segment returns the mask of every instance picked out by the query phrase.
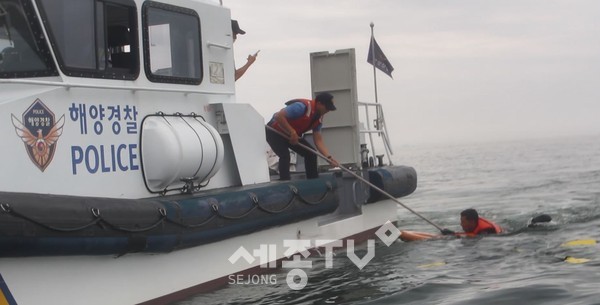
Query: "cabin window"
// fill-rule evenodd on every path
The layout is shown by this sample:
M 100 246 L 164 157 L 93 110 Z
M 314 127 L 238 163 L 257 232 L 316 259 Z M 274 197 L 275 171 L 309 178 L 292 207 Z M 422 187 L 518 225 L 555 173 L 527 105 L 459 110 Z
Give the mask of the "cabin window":
M 143 12 L 144 45 L 145 71 L 150 81 L 155 82 L 190 84 L 200 84 L 202 77 L 202 63 L 200 43 L 200 22 L 197 13 L 192 10 L 154 2 L 145 2 Z
M 135 79 L 139 73 L 137 22 L 135 3 L 131 0 L 38 0 L 42 9 L 44 22 L 48 25 L 53 47 L 58 58 L 60 66 L 64 73 L 71 76 L 122 79 Z
M 0 78 L 10 78 L 37 77 L 58 75 L 56 68 L 54 64 L 33 7 L 30 2 L 26 1 L 10 0 L 0 0 Z

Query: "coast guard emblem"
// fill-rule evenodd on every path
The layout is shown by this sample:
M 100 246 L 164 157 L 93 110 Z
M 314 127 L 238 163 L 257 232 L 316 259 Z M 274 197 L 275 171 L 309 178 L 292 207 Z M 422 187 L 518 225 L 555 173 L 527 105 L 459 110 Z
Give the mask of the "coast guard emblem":
M 26 150 L 33 163 L 43 172 L 51 162 L 56 148 L 56 143 L 62 133 L 64 122 L 64 115 L 57 121 L 55 121 L 55 114 L 49 109 L 37 98 L 34 103 L 23 113 L 22 122 L 17 119 L 12 113 L 11 118 L 17 134 L 21 138 L 25 145 Z

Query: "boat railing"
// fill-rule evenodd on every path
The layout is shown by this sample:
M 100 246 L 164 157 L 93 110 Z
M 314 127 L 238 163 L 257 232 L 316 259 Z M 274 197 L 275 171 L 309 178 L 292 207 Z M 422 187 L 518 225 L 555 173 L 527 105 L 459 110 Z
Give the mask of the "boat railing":
M 366 118 L 364 129 L 358 131 L 362 134 L 368 134 L 371 150 L 373 156 L 378 156 L 374 143 L 373 138 L 374 133 L 378 135 L 382 138 L 384 149 L 390 165 L 393 165 L 392 158 L 393 152 L 391 147 L 386 124 L 385 125 L 384 113 L 382 109 L 382 105 L 378 103 L 374 103 L 360 102 L 359 100 L 358 105 L 360 107 L 364 107 L 364 111 Z M 375 118 L 373 121 L 373 128 L 371 128 L 370 109 L 371 111 L 375 108 Z M 383 158 L 379 156 L 380 160 Z

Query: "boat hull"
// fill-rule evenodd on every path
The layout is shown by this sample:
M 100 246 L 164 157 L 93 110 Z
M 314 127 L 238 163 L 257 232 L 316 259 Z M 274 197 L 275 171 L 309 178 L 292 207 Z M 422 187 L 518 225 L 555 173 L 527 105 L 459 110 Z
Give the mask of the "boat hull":
M 51 303 L 70 304 L 135 304 L 139 303 L 156 304 L 165 304 L 225 285 L 229 283 L 229 275 L 247 272 L 271 272 L 274 268 L 261 268 L 261 258 L 249 263 L 242 259 L 232 264 L 229 259 L 242 247 L 251 253 L 268 245 L 272 252 L 264 263 L 277 261 L 286 258 L 284 241 L 310 240 L 313 247 L 317 241 L 357 238 L 356 243 L 371 238 L 376 239 L 372 233 L 380 227 L 372 225 L 395 220 L 397 205 L 391 201 L 384 201 L 377 204 L 365 206 L 362 214 L 329 223 L 326 217 L 319 217 L 256 232 L 170 253 L 155 254 L 135 253 L 119 256 L 109 255 L 0 258 L 0 272 L 18 305 Z M 275 269 L 278 264 L 271 264 Z

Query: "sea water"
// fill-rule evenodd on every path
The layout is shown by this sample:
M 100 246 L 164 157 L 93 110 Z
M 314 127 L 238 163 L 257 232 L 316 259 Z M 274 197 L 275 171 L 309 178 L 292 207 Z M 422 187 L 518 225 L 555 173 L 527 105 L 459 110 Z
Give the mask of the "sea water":
M 594 136 L 492 143 L 408 146 L 395 147 L 394 163 L 414 166 L 418 172 L 419 184 L 416 193 L 400 200 L 440 226 L 459 231 L 459 212 L 467 208 L 475 208 L 484 216 L 503 226 L 509 234 L 470 239 L 446 239 L 405 243 L 399 240 L 388 246 L 379 240 L 372 250 L 363 245 L 355 249 L 359 258 L 372 251 L 376 254 L 361 270 L 343 253 L 336 253 L 333 268 L 325 268 L 326 257 L 311 257 L 312 267 L 308 272 L 308 283 L 302 290 L 292 290 L 286 283 L 286 270 L 276 271 L 270 281 L 244 284 L 233 284 L 217 291 L 196 296 L 178 304 L 196 305 L 203 304 L 461 304 L 468 305 L 487 304 L 600 304 L 600 248 L 598 244 L 569 246 L 564 243 L 575 240 L 600 241 L 600 136 Z M 399 206 L 397 218 L 399 228 L 436 233 L 437 229 Z M 540 227 L 525 228 L 529 218 L 543 213 L 551 215 L 554 222 Z M 566 256 L 583 260 L 572 263 L 565 261 Z

